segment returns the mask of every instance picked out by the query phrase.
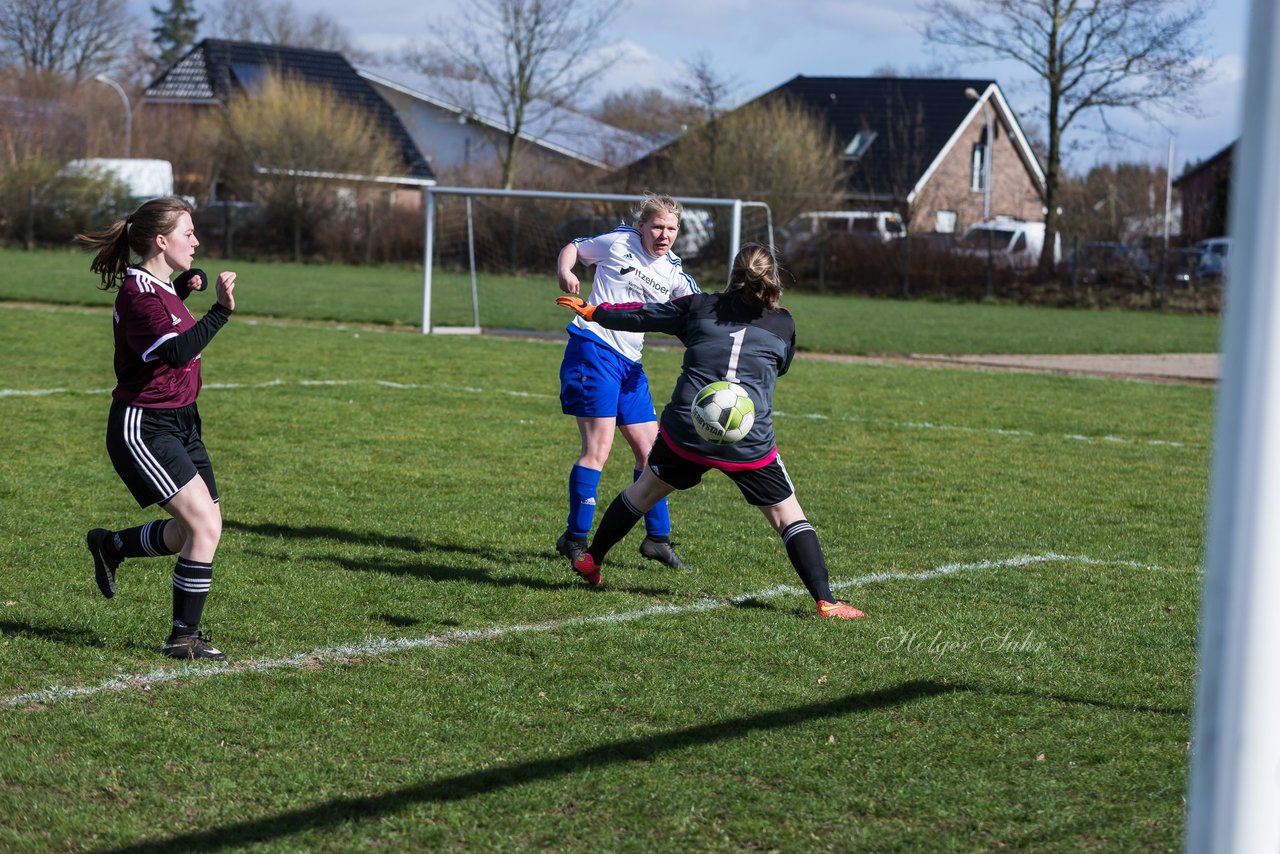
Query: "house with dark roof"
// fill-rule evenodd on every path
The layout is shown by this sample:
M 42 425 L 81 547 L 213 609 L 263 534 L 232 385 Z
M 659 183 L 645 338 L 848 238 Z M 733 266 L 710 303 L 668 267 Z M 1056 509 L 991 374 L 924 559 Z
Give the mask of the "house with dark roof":
M 1226 235 L 1227 215 L 1229 208 L 1232 166 L 1235 143 L 1233 142 L 1204 161 L 1188 166 L 1179 177 L 1173 180 L 1172 186 L 1180 191 L 1182 212 L 1181 234 L 1190 244 L 1207 238 Z
M 848 176 L 844 201 L 848 210 L 893 210 L 902 214 L 912 232 L 956 233 L 983 219 L 986 158 L 991 164 L 990 217 L 1042 220 L 1045 185 L 1044 172 L 1010 106 L 995 80 L 979 79 L 871 77 L 811 77 L 799 75 L 737 109 L 782 97 L 801 105 L 829 127 L 837 142 Z M 991 139 L 987 140 L 987 118 L 991 126 Z M 646 158 L 650 163 L 662 153 Z
M 984 158 L 991 157 L 990 215 L 1037 221 L 1043 217 L 1044 173 L 997 82 L 983 79 L 810 77 L 798 75 L 760 98 L 789 97 L 826 121 L 836 137 L 849 173 L 847 197 L 850 208 L 894 209 L 906 214 L 911 231 L 958 232 L 982 219 L 984 196 Z M 987 140 L 987 117 L 991 119 L 992 139 Z
M 174 119 L 202 108 L 224 108 L 237 94 L 252 97 L 256 85 L 268 74 L 285 76 L 331 90 L 370 116 L 371 125 L 380 129 L 398 149 L 403 166 L 401 177 L 411 178 L 413 183 L 434 182 L 435 175 L 427 160 L 391 105 L 339 52 L 291 46 L 204 39 L 144 89 L 142 106 L 163 123 L 166 111 Z M 308 164 L 297 164 L 296 168 L 305 171 Z
M 494 183 L 499 172 L 498 151 L 504 147 L 512 126 L 504 109 L 488 86 L 473 81 L 453 80 L 401 69 L 384 72 L 361 68 L 357 71 L 391 104 L 437 174 L 450 174 L 458 184 Z M 526 106 L 524 125 L 519 136 L 526 149 L 521 157 L 521 173 L 527 176 L 545 175 L 548 169 L 585 167 L 587 173 L 604 173 L 641 156 L 652 147 L 644 137 L 611 126 L 564 107 L 536 100 Z

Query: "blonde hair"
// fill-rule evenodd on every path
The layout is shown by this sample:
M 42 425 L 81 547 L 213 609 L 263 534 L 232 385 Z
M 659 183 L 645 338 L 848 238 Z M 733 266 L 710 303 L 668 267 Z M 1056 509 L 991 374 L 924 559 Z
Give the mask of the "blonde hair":
M 156 236 L 172 232 L 177 226 L 179 218 L 183 213 L 192 214 L 192 209 L 187 202 L 177 197 L 168 196 L 148 200 L 132 213 L 100 231 L 76 235 L 74 239 L 96 252 L 89 269 L 101 276 L 101 290 L 109 290 L 122 284 L 132 257 L 144 258 L 150 250 Z
M 749 303 L 771 309 L 776 308 L 783 291 L 779 265 L 775 255 L 768 247 L 758 243 L 748 243 L 743 246 L 734 259 L 726 292 L 741 290 L 743 296 Z
M 638 209 L 633 214 L 634 223 L 638 226 L 647 222 L 659 213 L 667 213 L 675 215 L 679 220 L 682 216 L 683 209 L 680 203 L 670 196 L 646 193 L 643 201 Z

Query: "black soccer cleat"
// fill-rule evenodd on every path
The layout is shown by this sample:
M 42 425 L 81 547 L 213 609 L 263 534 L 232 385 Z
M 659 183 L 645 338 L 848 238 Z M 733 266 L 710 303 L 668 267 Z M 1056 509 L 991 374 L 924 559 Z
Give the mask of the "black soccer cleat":
M 573 563 L 579 555 L 586 551 L 587 547 L 587 541 L 570 537 L 567 532 L 557 539 L 555 546 L 557 552 L 561 555 L 567 558 Z
M 172 633 L 162 647 L 162 653 L 172 658 L 183 660 L 207 660 L 226 661 L 228 657 L 224 653 L 214 647 L 203 638 L 202 633 L 198 631 L 193 634 L 177 635 Z
M 689 570 L 688 566 L 675 551 L 673 543 L 659 541 L 646 536 L 639 546 L 640 554 L 645 558 L 657 561 L 670 568 Z
M 112 532 L 105 529 L 95 528 L 86 533 L 85 539 L 86 545 L 92 556 L 94 564 L 95 580 L 100 591 L 105 598 L 112 598 L 115 593 L 115 577 L 116 571 L 123 561 L 119 559 L 114 560 L 107 556 L 105 545 L 107 539 L 112 536 Z

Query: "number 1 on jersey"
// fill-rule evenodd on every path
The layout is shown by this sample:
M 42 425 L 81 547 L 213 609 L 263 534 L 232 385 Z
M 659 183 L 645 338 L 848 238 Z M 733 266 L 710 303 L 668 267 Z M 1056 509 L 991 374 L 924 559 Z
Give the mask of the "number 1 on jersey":
M 744 328 L 730 334 L 734 342 L 731 351 L 726 376 L 726 380 L 733 382 L 737 382 L 736 370 L 739 360 L 740 355 L 746 332 Z

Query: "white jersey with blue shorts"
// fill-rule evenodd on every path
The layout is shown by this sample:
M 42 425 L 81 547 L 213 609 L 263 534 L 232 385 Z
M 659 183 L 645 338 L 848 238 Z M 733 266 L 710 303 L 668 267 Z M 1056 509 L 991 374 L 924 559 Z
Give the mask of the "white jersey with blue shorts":
M 668 302 L 675 298 L 700 292 L 693 278 L 684 272 L 679 257 L 669 251 L 661 256 L 650 255 L 643 246 L 640 232 L 633 226 L 621 225 L 611 231 L 594 237 L 574 240 L 580 262 L 596 267 L 590 297 L 583 297 L 595 305 L 608 304 L 619 306 Z M 609 330 L 578 316 L 567 326 L 570 334 L 588 337 L 604 344 L 624 358 L 634 362 L 640 362 L 644 340 L 643 333 Z

